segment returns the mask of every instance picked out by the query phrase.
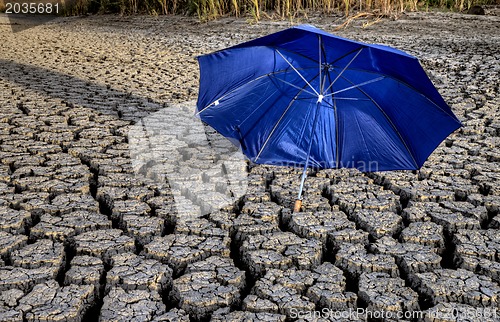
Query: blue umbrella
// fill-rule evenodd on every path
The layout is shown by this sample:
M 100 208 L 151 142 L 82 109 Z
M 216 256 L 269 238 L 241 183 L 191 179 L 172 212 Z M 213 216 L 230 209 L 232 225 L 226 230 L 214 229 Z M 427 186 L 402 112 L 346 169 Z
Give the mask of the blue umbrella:
M 435 148 L 451 133 L 462 125 L 440 95 L 415 57 L 390 47 L 353 41 L 333 35 L 308 25 L 301 25 L 216 52 L 198 57 L 200 68 L 200 87 L 196 113 L 206 123 L 241 147 L 243 153 L 254 163 L 304 167 L 295 209 L 300 208 L 307 168 L 356 168 L 362 171 L 415 170 L 420 168 Z

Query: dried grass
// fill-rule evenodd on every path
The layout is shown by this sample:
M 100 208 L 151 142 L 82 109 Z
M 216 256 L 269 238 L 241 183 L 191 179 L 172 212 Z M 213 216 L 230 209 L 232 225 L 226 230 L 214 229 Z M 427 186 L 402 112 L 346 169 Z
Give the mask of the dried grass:
M 164 14 L 184 14 L 197 15 L 201 21 L 213 20 L 225 15 L 240 16 L 247 16 L 253 22 L 257 22 L 263 18 L 280 19 L 288 19 L 292 20 L 298 17 L 306 17 L 308 12 L 315 12 L 330 14 L 335 12 L 342 13 L 346 17 L 344 27 L 351 23 L 352 19 L 367 18 L 372 19 L 364 24 L 368 26 L 380 21 L 381 17 L 396 16 L 401 12 L 422 10 L 430 7 L 462 11 L 479 4 L 496 4 L 499 0 L 58 0 L 63 2 L 64 14 L 69 15 L 78 15 L 90 13 L 117 13 L 125 15 L 144 13 L 153 15 Z M 3 1 L 0 0 L 0 8 Z

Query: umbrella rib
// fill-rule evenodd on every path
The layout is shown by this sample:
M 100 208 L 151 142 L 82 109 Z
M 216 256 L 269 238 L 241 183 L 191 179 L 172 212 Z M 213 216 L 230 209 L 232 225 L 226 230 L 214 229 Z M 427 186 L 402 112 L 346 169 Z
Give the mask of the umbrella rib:
M 275 75 L 270 75 L 268 76 L 273 76 L 273 78 L 278 80 L 288 85 L 305 92 L 313 96 L 315 96 L 315 94 L 291 83 L 279 78 L 275 77 Z
M 273 94 L 269 95 L 268 96 L 268 97 L 252 111 L 244 120 L 240 122 L 239 127 L 241 127 L 250 117 L 254 115 L 254 113 L 270 99 L 271 99 L 272 95 Z M 271 105 L 272 107 L 272 104 Z
M 324 62 L 326 62 L 322 64 L 328 65 L 328 67 L 329 69 L 329 64 L 326 63 L 327 59 L 326 53 L 324 47 L 324 42 L 321 42 L 322 40 L 321 35 L 319 35 L 320 39 L 320 45 L 319 51 L 320 61 L 320 72 L 323 68 L 323 67 L 321 63 L 321 57 L 324 57 Z M 325 93 L 324 86 L 325 86 L 326 76 L 323 76 L 323 83 L 322 83 L 320 88 L 321 94 Z M 326 75 L 327 73 L 328 75 L 328 68 L 327 70 L 326 67 L 324 71 Z
M 309 60 L 316 63 L 318 62 L 312 58 L 305 55 L 301 54 L 297 52 L 292 51 L 282 47 L 278 47 L 272 46 L 269 48 L 274 48 L 272 49 L 277 50 L 279 48 L 280 50 L 285 51 L 294 55 L 296 55 Z
M 345 100 L 362 101 L 369 101 L 369 99 L 358 98 L 350 97 L 335 97 L 336 100 Z
M 271 132 L 266 139 L 264 143 L 256 157 L 255 160 L 256 161 L 258 160 L 261 154 L 267 145 L 268 142 L 272 136 L 284 117 L 287 112 L 293 104 L 295 101 L 296 100 L 292 100 L 280 117 L 280 118 L 273 128 Z
M 401 141 L 405 147 L 407 151 L 411 157 L 414 164 L 417 169 L 419 168 L 414 156 L 413 155 L 409 148 L 409 147 L 401 134 L 397 128 L 389 117 L 376 101 L 367 93 L 360 88 L 358 86 L 357 89 L 369 99 L 379 110 L 384 116 L 398 136 Z M 343 79 L 353 84 L 350 80 L 342 76 Z
M 365 47 L 361 47 L 361 48 L 358 49 L 358 48 L 348 52 L 345 54 L 336 59 L 330 63 L 328 64 L 332 65 L 338 61 L 344 58 L 357 51 L 359 51 Z
M 319 49 L 318 47 L 319 59 L 319 77 L 320 83 L 319 90 L 321 94 L 323 94 L 323 90 L 322 75 L 322 62 L 321 55 L 322 57 L 321 42 L 321 35 L 318 35 L 318 43 Z
M 293 104 L 297 99 L 297 98 L 301 93 L 301 92 L 305 90 L 305 85 L 295 96 L 290 102 L 289 104 L 283 113 L 280 117 L 280 118 L 273 128 L 271 132 L 266 139 L 264 143 L 256 157 L 254 161 L 255 162 L 258 160 L 261 154 L 267 145 L 268 142 L 272 136 L 282 120 L 287 112 Z
M 302 200 L 302 194 L 306 177 L 307 175 L 307 170 L 310 158 L 310 156 L 314 139 L 315 132 L 316 130 L 317 121 L 320 109 L 321 101 L 316 102 L 316 108 L 315 115 L 313 121 L 313 126 L 311 130 L 311 135 L 308 149 L 304 166 L 303 172 L 301 177 L 301 181 L 298 194 L 297 200 Z
M 386 77 L 385 76 L 381 76 L 381 77 L 376 78 L 365 82 L 345 88 L 329 94 L 324 96 L 332 96 L 339 93 L 343 92 L 366 85 L 372 83 L 382 80 Z M 346 78 L 342 76 L 343 80 L 344 79 Z M 353 83 L 349 81 L 352 85 Z
M 300 91 L 294 96 L 294 100 L 296 101 L 299 100 L 298 97 L 302 91 L 305 91 L 305 85 L 304 88 L 298 88 Z M 241 122 L 239 126 L 241 127 L 241 125 L 247 121 L 249 117 L 259 109 L 257 107 L 246 119 Z M 249 130 L 248 130 L 246 134 L 241 136 L 241 139 L 245 138 L 248 133 L 253 129 L 256 123 L 255 123 L 253 127 Z M 271 108 L 272 108 L 273 104 L 270 104 L 270 108 L 268 110 Z M 312 79 L 314 80 L 317 76 L 317 75 Z M 263 105 L 264 101 L 260 106 L 259 107 Z M 306 98 L 309 100 L 312 98 Z M 272 96 L 270 95 L 268 98 L 269 98 Z M 269 76 L 273 76 L 275 75 L 271 75 Z M 314 96 L 313 93 L 312 95 Z M 306 99 L 305 97 L 304 99 Z M 266 100 L 267 102 L 267 99 Z M 234 131 L 233 132 L 234 134 Z
M 335 83 L 348 68 L 355 59 L 356 59 L 363 49 L 363 47 L 361 47 L 354 56 L 349 62 L 337 76 L 330 84 L 329 87 L 323 92 L 327 92 Z
M 333 100 L 333 105 L 328 102 L 328 100 L 324 101 L 328 103 L 328 105 L 332 106 L 333 110 L 334 110 L 335 126 L 335 168 L 340 168 L 339 163 L 340 163 L 340 159 L 339 138 L 339 129 L 338 110 L 337 105 L 336 98 L 332 96 Z M 331 77 L 330 72 L 327 73 L 328 79 L 331 83 Z
M 269 76 L 273 76 L 278 74 L 290 72 L 289 71 L 288 69 L 283 69 L 281 70 L 280 70 L 265 74 L 257 77 L 235 88 L 231 91 L 218 98 L 218 99 L 213 102 L 209 104 L 201 110 L 196 113 L 195 116 L 197 116 L 209 108 L 218 104 L 215 104 L 215 103 L 229 95 L 243 87 L 249 84 Z M 305 68 L 301 68 L 301 70 L 307 69 Z
M 275 49 L 275 50 L 288 64 L 302 79 L 314 92 L 318 97 L 320 95 L 314 88 L 304 77 L 288 60 L 284 57 L 278 49 Z
M 335 97 L 336 100 L 341 100 L 360 101 L 370 101 L 369 99 L 365 98 L 346 97 Z M 323 100 L 323 101 L 327 106 L 323 105 L 323 107 L 332 108 L 334 108 L 334 106 L 326 100 Z M 309 100 L 312 98 L 306 97 L 302 98 L 298 98 L 295 100 Z

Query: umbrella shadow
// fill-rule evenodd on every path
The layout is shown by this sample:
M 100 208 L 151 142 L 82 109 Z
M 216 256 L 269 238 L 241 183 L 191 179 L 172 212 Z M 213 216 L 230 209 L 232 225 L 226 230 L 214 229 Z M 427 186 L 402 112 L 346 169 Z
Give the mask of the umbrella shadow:
M 1 23 L 10 25 L 12 32 L 15 33 L 23 31 L 49 22 L 59 17 L 55 13 L 56 10 L 62 10 L 62 4 L 59 3 L 56 8 L 53 4 L 48 5 L 54 12 L 54 14 L 23 14 L 21 13 L 17 14 L 14 12 L 21 10 L 21 7 L 14 8 L 11 4 L 5 9 L 10 11 L 11 13 L 7 14 L 3 13 L 0 14 L 0 20 L 7 20 L 9 23 Z M 44 11 L 46 6 L 45 4 L 43 7 Z
M 109 86 L 104 86 L 91 81 L 42 67 L 25 64 L 4 59 L 0 59 L 0 78 L 8 81 L 27 90 L 48 96 L 53 99 L 59 99 L 69 105 L 75 105 L 95 110 L 100 113 L 108 115 L 114 115 L 120 119 L 135 122 L 144 117 L 162 108 L 164 104 L 145 97 L 138 96 L 131 93 L 114 89 Z

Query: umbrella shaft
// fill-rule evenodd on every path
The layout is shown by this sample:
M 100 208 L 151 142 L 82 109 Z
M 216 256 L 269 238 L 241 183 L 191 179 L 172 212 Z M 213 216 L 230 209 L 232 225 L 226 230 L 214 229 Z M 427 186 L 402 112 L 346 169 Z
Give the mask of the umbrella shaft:
M 301 181 L 298 194 L 297 200 L 302 200 L 302 195 L 304 184 L 307 174 L 307 170 L 310 157 L 311 150 L 315 132 L 317 121 L 318 116 L 321 103 L 321 100 L 318 100 L 316 107 L 315 116 L 314 115 L 313 125 L 310 138 L 308 150 L 306 160 L 301 178 Z

